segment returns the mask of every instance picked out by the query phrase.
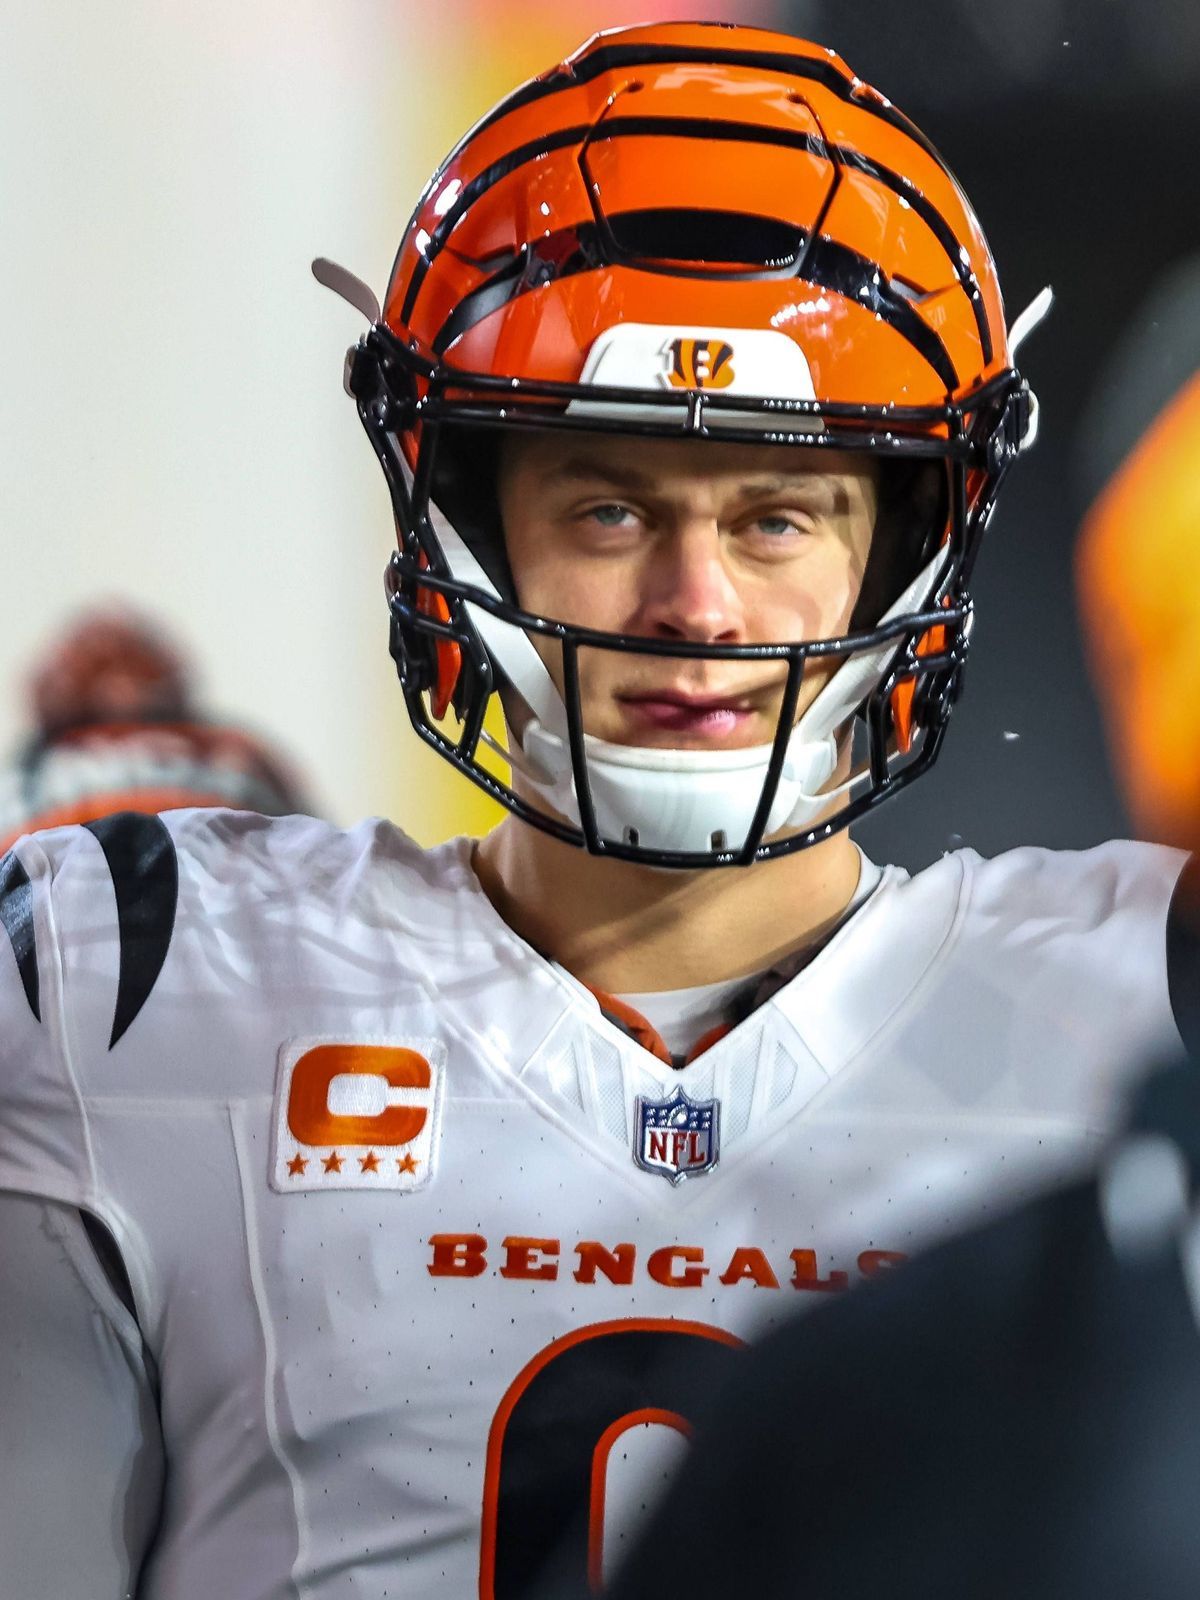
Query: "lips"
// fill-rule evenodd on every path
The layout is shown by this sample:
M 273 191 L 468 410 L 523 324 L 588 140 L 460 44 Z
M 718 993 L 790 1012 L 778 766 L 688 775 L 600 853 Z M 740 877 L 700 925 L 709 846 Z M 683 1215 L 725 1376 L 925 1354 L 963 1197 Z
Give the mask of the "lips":
M 754 711 L 745 696 L 696 696 L 674 691 L 661 690 L 643 694 L 620 696 L 621 702 L 636 722 L 649 729 L 698 736 L 723 737 L 737 732 L 749 724 Z

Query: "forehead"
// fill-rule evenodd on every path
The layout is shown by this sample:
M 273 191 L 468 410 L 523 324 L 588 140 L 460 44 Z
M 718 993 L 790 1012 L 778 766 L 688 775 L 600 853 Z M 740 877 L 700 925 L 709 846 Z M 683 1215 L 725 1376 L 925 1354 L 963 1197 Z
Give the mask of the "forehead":
M 507 435 L 501 451 L 501 474 L 547 485 L 584 483 L 591 480 L 630 488 L 661 491 L 702 481 L 723 484 L 759 483 L 781 489 L 820 480 L 842 481 L 849 477 L 877 478 L 877 462 L 867 453 L 805 445 L 785 445 L 548 430 Z

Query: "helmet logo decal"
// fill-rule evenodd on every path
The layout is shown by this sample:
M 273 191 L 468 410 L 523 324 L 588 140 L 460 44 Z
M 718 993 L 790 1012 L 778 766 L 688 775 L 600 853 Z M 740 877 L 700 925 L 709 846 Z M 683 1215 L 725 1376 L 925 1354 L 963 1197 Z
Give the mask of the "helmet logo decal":
M 732 345 L 725 341 L 680 337 L 670 342 L 664 353 L 667 359 L 667 370 L 663 377 L 669 386 L 679 388 L 713 390 L 726 388 L 733 382 L 735 374 L 732 362 L 734 351 Z

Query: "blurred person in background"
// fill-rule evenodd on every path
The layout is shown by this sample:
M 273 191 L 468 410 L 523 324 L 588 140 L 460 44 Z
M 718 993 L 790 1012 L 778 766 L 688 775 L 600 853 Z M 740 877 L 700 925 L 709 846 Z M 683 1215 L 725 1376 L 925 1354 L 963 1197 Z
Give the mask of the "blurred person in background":
M 613 1600 L 645 1600 L 674 1582 L 691 1527 L 705 1528 L 704 1559 L 688 1572 L 692 1595 L 812 1600 L 1010 1600 L 1172 1600 L 1200 1589 L 1200 902 L 1194 865 L 1178 883 L 1166 940 L 1169 979 L 1187 1055 L 1174 1063 L 1131 1063 L 1150 1070 L 1123 1131 L 1102 1153 L 1094 1176 L 926 1254 L 894 1277 L 760 1344 L 700 1422 L 698 1443 L 613 1588 Z M 1139 833 L 1193 851 L 1200 847 L 1200 258 L 1180 263 L 1152 292 L 1123 333 L 1078 427 L 1079 496 L 1085 508 L 1077 549 L 1080 604 L 1115 771 Z M 558 1600 L 576 1593 L 565 1579 L 546 1588 Z
M 297 777 L 274 751 L 246 731 L 214 720 L 197 706 L 188 665 L 160 627 L 127 606 L 112 604 L 69 619 L 31 668 L 25 692 L 32 731 L 22 746 L 0 767 L 0 851 L 7 850 L 24 832 L 93 821 L 119 811 L 155 812 L 191 806 L 223 806 L 280 816 L 313 810 Z
M 328 262 L 317 269 L 370 319 L 345 376 L 392 493 L 400 545 L 388 572 L 393 657 L 417 734 L 513 815 L 487 839 L 423 852 L 384 822 L 340 832 L 317 822 L 198 811 L 23 838 L 6 860 L 0 950 L 0 1185 L 16 1195 L 4 1235 L 0 1402 L 28 1469 L 0 1501 L 7 1576 L 21 1592 L 166 1597 L 526 1596 L 554 1561 L 599 1587 L 697 1404 L 696 1352 L 713 1384 L 743 1338 L 1081 1166 L 1113 1125 L 1135 1061 L 1178 1046 L 1165 951 L 1180 852 L 1119 843 L 1077 856 L 1022 849 L 990 863 L 960 851 L 916 877 L 867 861 L 848 828 L 930 769 L 961 686 L 971 627 L 970 571 L 1005 475 L 1034 433 L 1035 401 L 1012 359 L 1031 317 L 1007 326 L 993 262 L 969 202 L 923 134 L 829 50 L 757 29 L 676 25 L 605 34 L 510 96 L 468 134 L 424 191 L 383 300 Z
M 1112 765 L 1139 836 L 1194 850 L 1200 840 L 1200 507 L 1200 254 L 1181 262 L 1157 284 L 1124 333 L 1082 420 L 1077 448 L 1079 495 L 1088 507 L 1076 552 L 1082 617 L 1106 724 Z

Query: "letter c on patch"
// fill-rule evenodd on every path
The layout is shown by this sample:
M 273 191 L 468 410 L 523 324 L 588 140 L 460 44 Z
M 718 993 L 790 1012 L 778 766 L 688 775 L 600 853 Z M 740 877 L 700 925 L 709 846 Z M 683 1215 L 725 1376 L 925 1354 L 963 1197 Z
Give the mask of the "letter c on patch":
M 410 1142 L 422 1131 L 430 1111 L 421 1105 L 389 1105 L 374 1115 L 334 1113 L 329 1106 L 329 1090 L 335 1078 L 346 1075 L 382 1078 L 391 1089 L 430 1090 L 433 1075 L 429 1061 L 417 1051 L 394 1046 L 351 1044 L 323 1044 L 310 1049 L 297 1061 L 293 1070 L 287 1112 L 288 1126 L 295 1139 L 308 1146 L 363 1145 L 394 1146 Z

